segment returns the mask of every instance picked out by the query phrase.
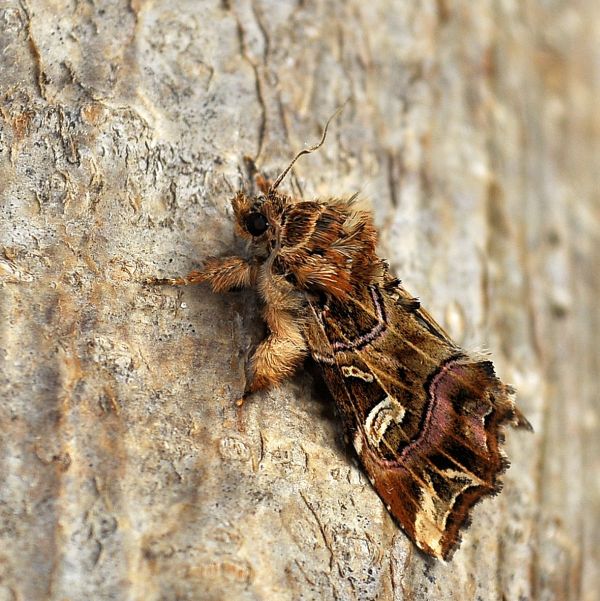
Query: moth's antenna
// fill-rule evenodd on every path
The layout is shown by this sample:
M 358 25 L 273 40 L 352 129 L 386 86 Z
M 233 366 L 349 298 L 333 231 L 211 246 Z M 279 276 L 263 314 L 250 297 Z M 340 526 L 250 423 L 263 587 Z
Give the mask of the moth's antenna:
M 280 184 L 298 159 L 305 154 L 311 153 L 320 148 L 323 144 L 325 140 L 330 122 L 340 113 L 348 102 L 347 99 L 328 119 L 324 127 L 320 141 L 316 145 L 298 152 L 291 162 L 277 178 L 270 188 L 270 191 L 274 191 Z

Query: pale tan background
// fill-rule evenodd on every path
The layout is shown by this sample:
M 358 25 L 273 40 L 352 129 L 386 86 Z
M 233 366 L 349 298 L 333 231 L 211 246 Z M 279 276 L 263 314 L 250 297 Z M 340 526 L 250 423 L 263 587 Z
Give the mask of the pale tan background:
M 600 598 L 599 329 L 600 6 L 597 0 L 395 1 L 376 0 L 130 1 L 0 0 L 0 186 L 1 210 L 0 601 L 159 600 L 370 600 L 595 601 Z M 286 187 L 306 196 L 360 194 L 372 203 L 381 235 L 380 248 L 398 275 L 465 347 L 491 349 L 500 375 L 519 389 L 519 401 L 537 433 L 509 432 L 507 446 L 512 462 L 503 494 L 478 506 L 461 548 L 450 565 L 423 558 L 398 530 L 346 450 L 330 399 L 306 371 L 277 391 L 259 395 L 239 411 L 232 403 L 242 389 L 244 353 L 263 335 L 253 292 L 215 298 L 206 289 L 149 289 L 139 284 L 142 277 L 186 272 L 207 255 L 236 251 L 228 199 L 245 178 L 243 157 L 250 154 L 269 175 L 278 173 L 295 151 L 318 138 L 320 124 L 349 96 L 350 101 L 320 153 L 303 159 Z

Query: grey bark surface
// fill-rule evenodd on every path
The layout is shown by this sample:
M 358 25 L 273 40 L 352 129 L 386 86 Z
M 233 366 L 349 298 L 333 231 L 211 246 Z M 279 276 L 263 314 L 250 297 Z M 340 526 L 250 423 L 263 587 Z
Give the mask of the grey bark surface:
M 600 423 L 598 393 L 600 318 L 599 98 L 600 10 L 597 1 L 426 1 L 131 1 L 1 0 L 0 5 L 0 601 L 159 600 L 555 600 L 596 601 L 600 596 Z M 283 187 L 305 197 L 360 194 L 371 203 L 381 235 L 380 250 L 406 285 L 467 349 L 490 348 L 500 376 L 517 387 L 519 403 L 537 432 L 508 432 L 506 449 L 512 461 L 501 496 L 479 503 L 460 549 L 449 564 L 423 557 L 394 524 L 344 444 L 330 399 L 307 371 L 237 408 L 247 353 L 264 333 L 255 293 L 243 292 L 217 297 L 204 288 L 172 289 L 142 286 L 144 276 L 184 274 L 208 256 L 243 250 L 234 237 L 229 198 L 246 180 L 243 156 L 253 157 L 262 171 L 275 176 L 297 150 L 315 141 L 326 118 L 349 97 L 349 102 L 320 152 L 301 160 Z

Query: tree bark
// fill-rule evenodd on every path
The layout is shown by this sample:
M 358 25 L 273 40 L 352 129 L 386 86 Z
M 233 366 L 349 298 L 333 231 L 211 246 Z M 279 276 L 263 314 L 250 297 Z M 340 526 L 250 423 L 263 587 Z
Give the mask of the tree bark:
M 599 114 L 598 110 L 600 9 L 596 0 L 565 2 L 247 0 L 181 2 L 6 0 L 0 2 L 0 293 L 1 297 L 0 516 L 0 600 L 385 600 L 596 600 L 600 589 L 600 440 L 596 375 L 600 369 L 600 298 Z M 305 198 L 359 194 L 371 203 L 380 232 L 380 251 L 403 282 L 467 349 L 489 347 L 501 378 L 517 386 L 519 403 L 536 432 L 509 431 L 506 449 L 512 461 L 501 496 L 479 503 L 460 549 L 449 564 L 423 557 L 395 525 L 344 444 L 331 399 L 306 370 L 276 390 L 257 395 L 237 409 L 247 352 L 264 334 L 254 292 L 217 297 L 204 288 L 148 288 L 141 283 L 145 276 L 185 274 L 207 256 L 241 250 L 233 232 L 229 197 L 248 180 L 243 158 L 250 155 L 267 175 L 276 175 L 305 143 L 314 143 L 326 118 L 349 97 L 322 150 L 299 161 L 286 189 Z

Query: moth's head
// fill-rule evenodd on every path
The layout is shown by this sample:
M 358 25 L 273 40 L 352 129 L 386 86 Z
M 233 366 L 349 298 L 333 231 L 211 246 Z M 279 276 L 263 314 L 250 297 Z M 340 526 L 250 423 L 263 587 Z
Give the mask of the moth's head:
M 266 242 L 276 239 L 281 225 L 281 220 L 285 207 L 289 201 L 287 196 L 273 192 L 256 195 L 249 195 L 243 192 L 238 192 L 232 200 L 232 205 L 236 221 L 237 234 L 256 243 Z
M 288 165 L 272 183 L 261 177 L 258 181 L 262 193 L 258 195 L 248 195 L 240 190 L 232 200 L 232 205 L 236 219 L 237 232 L 241 237 L 252 240 L 255 244 L 265 242 L 273 249 L 274 243 L 278 240 L 285 208 L 291 201 L 289 197 L 276 191 L 278 187 L 297 160 L 303 155 L 313 152 L 322 146 L 325 140 L 329 124 L 334 117 L 341 111 L 344 105 L 341 105 L 329 118 L 323 130 L 321 139 L 315 146 L 299 151 Z

